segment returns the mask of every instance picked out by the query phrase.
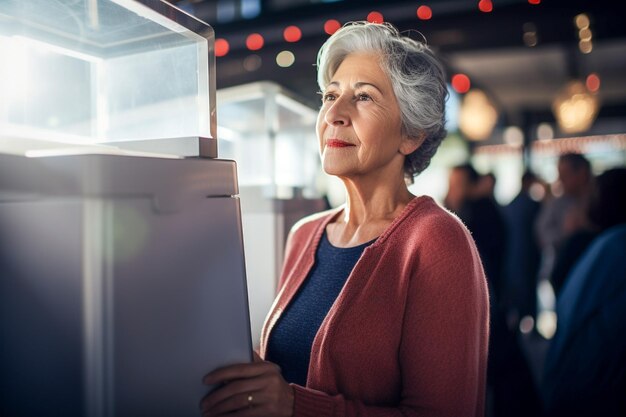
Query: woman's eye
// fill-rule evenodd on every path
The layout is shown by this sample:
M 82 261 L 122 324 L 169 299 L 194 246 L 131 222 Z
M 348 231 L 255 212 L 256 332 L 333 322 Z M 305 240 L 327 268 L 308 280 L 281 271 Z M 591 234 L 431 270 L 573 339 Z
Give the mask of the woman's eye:
M 334 100 L 335 98 L 334 94 L 329 93 L 325 93 L 324 95 L 323 93 L 322 100 L 323 102 L 330 101 Z
M 360 101 L 367 101 L 371 100 L 371 96 L 365 93 L 361 93 L 357 95 L 357 100 Z

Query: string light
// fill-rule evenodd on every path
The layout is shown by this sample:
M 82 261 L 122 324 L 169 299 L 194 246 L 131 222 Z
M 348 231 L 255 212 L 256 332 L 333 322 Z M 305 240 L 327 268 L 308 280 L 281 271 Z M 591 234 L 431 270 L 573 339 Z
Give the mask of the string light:
M 553 139 L 554 137 L 554 130 L 550 124 L 548 123 L 540 123 L 537 127 L 536 136 L 537 134 L 537 139 L 541 141 L 548 141 Z
M 324 30 L 328 35 L 332 35 L 333 34 L 341 27 L 341 23 L 337 20 L 333 19 L 328 19 L 324 24 Z
M 493 5 L 491 0 L 480 0 L 478 4 L 478 7 L 481 12 L 489 13 L 490 12 L 493 10 Z
M 379 24 L 384 22 L 384 19 L 383 14 L 377 11 L 371 11 L 367 16 L 367 21 L 371 23 L 379 23 Z
M 519 127 L 515 126 L 509 126 L 504 130 L 503 135 L 503 139 L 505 143 L 511 146 L 520 147 L 524 144 L 524 133 Z
M 592 44 L 591 40 L 581 40 L 579 43 L 579 48 L 582 53 L 587 54 L 591 53 L 593 49 L 593 42 Z
M 297 42 L 301 39 L 302 35 L 302 33 L 299 27 L 293 25 L 285 28 L 283 32 L 283 36 L 286 42 Z
M 600 85 L 600 79 L 599 77 L 596 73 L 592 73 L 587 76 L 586 81 L 585 83 L 587 88 L 590 92 L 595 93 L 599 91 Z
M 533 47 L 537 45 L 538 41 L 537 30 L 533 22 L 528 22 L 523 25 L 523 32 L 524 30 L 523 38 L 524 44 L 529 47 Z
M 579 45 L 579 49 L 583 54 L 587 54 L 593 51 L 593 46 L 592 39 L 593 35 L 590 26 L 590 19 L 585 13 L 581 13 L 574 18 L 574 23 L 578 29 Z
M 222 38 L 218 38 L 215 42 L 215 54 L 217 57 L 221 57 L 226 55 L 229 51 L 230 47 L 228 41 Z
M 290 67 L 295 62 L 295 58 L 294 54 L 290 51 L 285 50 L 278 53 L 276 57 L 276 61 L 277 65 L 284 68 L 286 67 Z
M 253 54 L 245 58 L 243 62 L 244 69 L 249 72 L 252 72 L 257 70 L 261 67 L 262 63 L 262 59 L 259 55 Z
M 471 86 L 470 80 L 468 76 L 464 74 L 459 73 L 452 76 L 451 83 L 454 90 L 458 93 L 463 94 L 468 92 Z
M 422 20 L 428 20 L 432 18 L 432 11 L 430 7 L 426 5 L 422 5 L 417 8 L 417 17 Z
M 580 29 L 579 34 L 579 39 L 582 40 L 591 40 L 592 38 L 592 34 L 591 30 L 587 27 L 587 28 Z
M 581 13 L 575 17 L 575 23 L 578 29 L 581 30 L 589 27 L 590 23 L 590 21 L 587 15 L 583 13 Z
M 264 44 L 264 39 L 261 35 L 257 33 L 253 33 L 248 36 L 246 40 L 246 47 L 250 50 L 254 50 L 252 51 L 258 50 L 262 48 Z
M 567 153 L 589 153 L 601 147 L 609 151 L 621 151 L 626 150 L 626 135 L 622 134 L 611 134 L 609 135 L 602 135 L 578 137 L 565 138 L 549 140 L 543 140 L 533 141 L 531 147 L 533 154 L 544 155 L 559 155 Z M 520 153 L 520 148 L 505 144 L 498 145 L 483 145 L 475 149 L 475 154 L 489 154 Z

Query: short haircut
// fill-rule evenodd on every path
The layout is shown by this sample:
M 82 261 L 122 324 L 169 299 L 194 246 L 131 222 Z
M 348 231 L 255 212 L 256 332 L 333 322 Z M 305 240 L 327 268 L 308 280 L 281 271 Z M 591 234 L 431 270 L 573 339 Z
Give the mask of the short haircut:
M 330 82 L 332 77 L 346 57 L 353 53 L 374 53 L 380 56 L 380 65 L 390 79 L 401 112 L 402 132 L 411 138 L 418 140 L 424 137 L 423 144 L 405 158 L 404 171 L 406 178 L 411 180 L 428 166 L 439 145 L 446 136 L 445 121 L 445 105 L 448 95 L 443 66 L 428 47 L 423 43 L 402 35 L 395 27 L 388 23 L 379 24 L 364 22 L 352 22 L 345 25 L 329 38 L 320 49 L 317 58 L 318 72 L 317 76 L 319 87 L 323 91 Z

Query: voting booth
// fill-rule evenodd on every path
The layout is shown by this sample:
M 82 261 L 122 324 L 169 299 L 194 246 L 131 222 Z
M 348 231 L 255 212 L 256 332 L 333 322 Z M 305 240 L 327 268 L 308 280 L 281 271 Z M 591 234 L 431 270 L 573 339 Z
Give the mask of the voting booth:
M 198 416 L 200 400 L 210 389 L 202 384 L 202 376 L 219 366 L 251 360 L 251 343 L 237 171 L 234 161 L 218 159 L 213 51 L 214 35 L 210 26 L 159 0 L 7 0 L 0 3 L 0 247 L 0 416 Z

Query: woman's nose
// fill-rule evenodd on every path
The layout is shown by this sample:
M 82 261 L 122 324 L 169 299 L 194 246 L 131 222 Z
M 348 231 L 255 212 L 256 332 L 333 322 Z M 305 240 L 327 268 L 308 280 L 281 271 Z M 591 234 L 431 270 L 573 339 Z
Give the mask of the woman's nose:
M 349 124 L 349 117 L 346 100 L 341 97 L 339 97 L 334 100 L 331 105 L 327 110 L 324 118 L 326 123 L 330 125 L 337 126 L 345 126 Z

